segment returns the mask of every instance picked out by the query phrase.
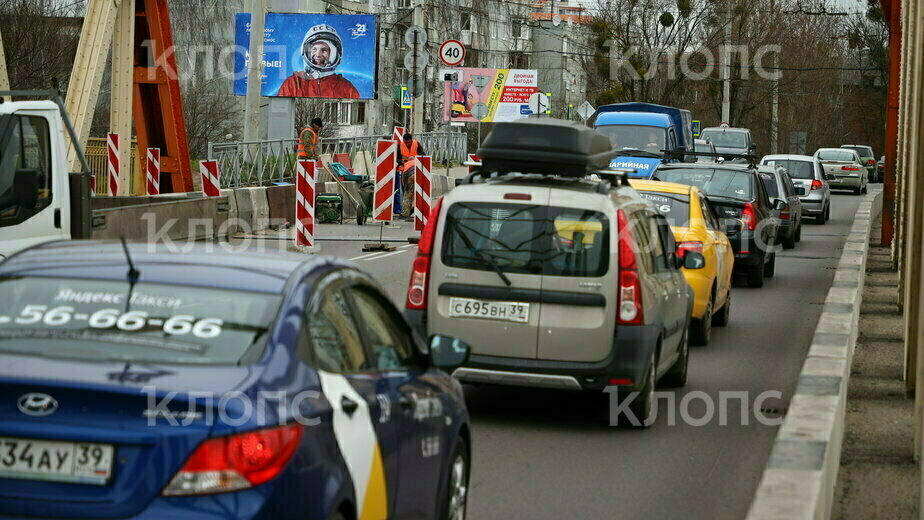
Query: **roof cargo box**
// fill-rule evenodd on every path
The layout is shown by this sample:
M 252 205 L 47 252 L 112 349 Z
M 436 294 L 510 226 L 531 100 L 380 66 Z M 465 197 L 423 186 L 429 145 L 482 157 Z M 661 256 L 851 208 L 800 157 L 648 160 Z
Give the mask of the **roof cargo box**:
M 515 172 L 578 177 L 585 176 L 590 171 L 607 167 L 616 154 L 607 137 L 591 128 L 567 121 L 550 118 L 537 118 L 524 121 L 497 123 L 476 153 L 482 159 L 482 172 Z

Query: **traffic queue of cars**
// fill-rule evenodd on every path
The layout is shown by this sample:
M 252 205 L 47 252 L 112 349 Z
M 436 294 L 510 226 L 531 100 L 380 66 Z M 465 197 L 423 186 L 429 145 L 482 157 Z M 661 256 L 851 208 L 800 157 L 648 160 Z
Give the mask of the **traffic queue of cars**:
M 497 124 L 478 152 L 483 164 L 460 185 L 435 203 L 413 262 L 403 316 L 366 272 L 345 261 L 288 254 L 218 254 L 198 247 L 180 254 L 161 246 L 95 242 L 55 242 L 26 249 L 0 265 L 0 338 L 0 518 L 314 518 L 344 520 L 367 518 L 465 519 L 471 466 L 471 426 L 460 382 L 598 392 L 614 390 L 630 400 L 625 425 L 650 427 L 656 388 L 685 386 L 692 345 L 708 345 L 712 329 L 730 324 L 734 272 L 755 288 L 774 275 L 777 250 L 800 241 L 803 215 L 823 224 L 830 216 L 830 174 L 821 169 L 828 157 L 767 156 L 759 166 L 745 155 L 734 161 L 660 163 L 646 179 L 633 179 L 609 165 L 618 152 L 606 135 L 584 126 L 548 119 Z

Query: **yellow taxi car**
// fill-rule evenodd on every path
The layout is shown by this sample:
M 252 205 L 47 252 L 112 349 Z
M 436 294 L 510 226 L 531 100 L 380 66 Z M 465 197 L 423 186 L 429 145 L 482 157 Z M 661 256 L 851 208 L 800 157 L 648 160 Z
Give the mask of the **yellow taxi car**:
M 723 230 L 721 222 L 705 195 L 696 187 L 673 183 L 632 179 L 630 183 L 640 195 L 652 202 L 655 207 L 670 223 L 681 256 L 688 251 L 699 251 L 706 259 L 706 268 L 695 270 L 683 269 L 686 280 L 693 289 L 695 297 L 690 328 L 690 342 L 700 345 L 708 345 L 712 326 L 725 326 L 729 321 L 731 306 L 731 293 L 734 253 Z

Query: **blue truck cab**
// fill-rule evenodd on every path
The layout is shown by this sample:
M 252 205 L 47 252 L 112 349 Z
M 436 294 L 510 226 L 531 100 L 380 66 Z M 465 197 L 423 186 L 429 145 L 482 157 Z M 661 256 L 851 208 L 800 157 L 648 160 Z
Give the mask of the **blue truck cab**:
M 621 103 L 599 107 L 596 113 L 595 129 L 608 137 L 614 148 L 620 150 L 620 155 L 610 163 L 612 167 L 629 170 L 629 177 L 649 178 L 661 163 L 666 161 L 662 150 L 694 151 L 690 111 L 646 103 Z

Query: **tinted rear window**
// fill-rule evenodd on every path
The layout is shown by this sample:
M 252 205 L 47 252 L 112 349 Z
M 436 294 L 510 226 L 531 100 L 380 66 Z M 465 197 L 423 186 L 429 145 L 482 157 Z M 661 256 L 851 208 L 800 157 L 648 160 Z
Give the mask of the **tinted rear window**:
M 780 166 L 786 169 L 791 178 L 798 179 L 814 179 L 814 163 L 809 161 L 787 160 L 774 159 L 765 161 L 763 164 L 769 165 Z
M 818 152 L 818 159 L 824 161 L 844 161 L 851 162 L 855 160 L 855 156 L 853 152 L 842 150 L 824 150 Z
M 658 212 L 663 215 L 671 226 L 680 227 L 688 227 L 690 212 L 688 195 L 639 191 L 638 193 L 644 198 L 652 202 Z
M 658 170 L 655 175 L 658 180 L 696 186 L 708 196 L 713 196 L 731 198 L 743 200 L 750 200 L 754 199 L 751 173 L 744 171 L 725 170 L 702 168 L 678 168 L 662 169 Z
M 247 354 L 261 353 L 270 324 L 282 300 L 276 295 L 171 285 L 114 281 L 38 278 L 0 279 L 0 344 L 0 352 L 86 360 L 216 365 L 241 364 Z
M 601 277 L 608 271 L 609 245 L 609 219 L 602 213 L 577 209 L 514 204 L 480 203 L 456 203 L 451 206 L 447 215 L 442 251 L 442 260 L 447 266 L 484 271 L 493 271 L 487 260 L 494 261 L 505 273 L 585 277 Z

